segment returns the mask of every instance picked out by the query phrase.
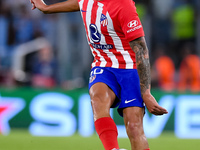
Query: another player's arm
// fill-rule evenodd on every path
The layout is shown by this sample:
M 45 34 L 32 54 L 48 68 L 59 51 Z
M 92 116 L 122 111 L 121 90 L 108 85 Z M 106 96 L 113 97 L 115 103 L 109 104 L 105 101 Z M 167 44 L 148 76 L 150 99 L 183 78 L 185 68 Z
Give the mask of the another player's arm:
M 150 91 L 151 87 L 150 67 L 148 49 L 146 45 L 145 38 L 143 37 L 141 37 L 137 39 L 130 42 L 129 43 L 132 49 L 135 53 L 136 57 L 136 61 L 137 69 L 140 80 L 140 86 L 142 97 L 146 106 L 150 113 L 157 115 L 161 115 L 167 113 L 167 110 L 159 106 L 154 97 L 152 96 Z
M 78 0 L 69 0 L 62 2 L 49 5 L 46 5 L 44 1 L 42 0 L 30 0 L 30 1 L 32 4 L 33 5 L 32 10 L 36 8 L 43 12 L 44 13 L 48 13 L 46 14 L 53 13 L 67 12 L 71 12 L 78 11 L 81 9 L 79 9 Z

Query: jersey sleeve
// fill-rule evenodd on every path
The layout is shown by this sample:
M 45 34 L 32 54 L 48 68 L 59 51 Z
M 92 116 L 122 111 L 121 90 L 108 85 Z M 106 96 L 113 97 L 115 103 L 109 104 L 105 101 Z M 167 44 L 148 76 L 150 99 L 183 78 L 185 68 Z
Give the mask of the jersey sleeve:
M 136 11 L 135 2 L 134 2 L 131 0 L 123 0 L 123 3 L 120 4 L 122 4 L 118 16 L 120 23 L 122 29 L 124 33 L 127 40 L 130 41 L 131 41 L 140 37 L 144 36 L 144 34 L 143 27 Z

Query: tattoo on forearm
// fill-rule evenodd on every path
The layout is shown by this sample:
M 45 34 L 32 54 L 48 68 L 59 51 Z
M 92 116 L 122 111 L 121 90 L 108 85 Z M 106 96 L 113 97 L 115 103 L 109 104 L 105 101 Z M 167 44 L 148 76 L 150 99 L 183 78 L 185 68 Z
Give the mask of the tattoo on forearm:
M 149 56 L 147 47 L 145 41 L 144 37 L 137 39 L 129 43 L 134 52 L 135 52 L 136 56 L 136 62 L 138 73 L 140 80 L 140 84 L 141 92 L 142 96 L 144 94 L 146 90 L 150 88 L 151 80 L 150 73 L 150 69 Z

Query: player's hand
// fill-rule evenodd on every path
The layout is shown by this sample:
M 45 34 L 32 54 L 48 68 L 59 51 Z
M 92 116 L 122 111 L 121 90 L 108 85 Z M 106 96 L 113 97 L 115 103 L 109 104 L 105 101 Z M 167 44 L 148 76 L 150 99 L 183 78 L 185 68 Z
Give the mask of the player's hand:
M 36 8 L 35 4 L 33 0 L 30 0 L 30 1 L 32 5 L 32 10 L 34 10 Z
M 30 0 L 30 1 L 32 5 L 32 10 L 34 10 L 36 8 L 40 10 L 40 11 L 44 11 L 46 6 L 46 5 L 43 0 Z
M 149 112 L 155 115 L 160 115 L 167 114 L 168 112 L 166 109 L 160 106 L 159 105 L 153 96 L 149 93 L 150 94 L 147 94 L 143 95 L 143 100 Z

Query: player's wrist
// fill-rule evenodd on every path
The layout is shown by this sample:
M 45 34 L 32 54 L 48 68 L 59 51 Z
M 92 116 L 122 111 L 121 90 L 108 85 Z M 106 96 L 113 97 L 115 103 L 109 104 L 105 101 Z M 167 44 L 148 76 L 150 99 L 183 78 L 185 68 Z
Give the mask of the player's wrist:
M 48 5 L 44 4 L 46 5 L 43 5 L 42 12 L 46 14 L 51 13 L 51 12 Z
M 145 98 L 151 96 L 151 94 L 150 89 L 145 89 L 147 90 L 143 91 L 142 96 L 142 98 Z

